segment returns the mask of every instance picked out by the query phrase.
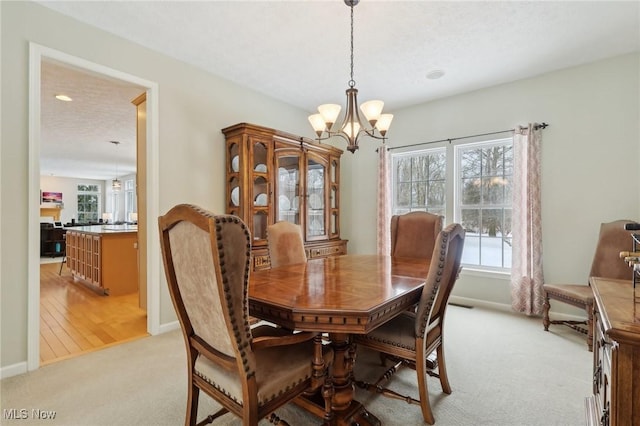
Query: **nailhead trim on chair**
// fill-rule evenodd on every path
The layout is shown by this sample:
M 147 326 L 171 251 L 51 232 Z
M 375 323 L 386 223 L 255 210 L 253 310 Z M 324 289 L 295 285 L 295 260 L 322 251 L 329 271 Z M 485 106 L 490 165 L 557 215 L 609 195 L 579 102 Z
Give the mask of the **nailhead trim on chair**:
M 553 294 L 555 296 L 563 300 L 567 300 L 572 301 L 578 303 L 585 304 L 585 301 L 581 299 L 577 299 L 572 297 L 567 296 L 563 294 L 559 294 L 552 291 L 550 291 L 544 290 L 545 293 Z
M 436 282 L 439 284 L 433 287 L 430 297 L 429 304 L 433 304 L 435 297 L 437 293 L 442 276 L 444 272 L 444 265 L 447 253 L 446 251 L 447 243 L 450 233 L 446 228 L 441 232 L 442 236 L 442 243 L 440 248 L 440 252 L 438 266 Z M 429 315 L 425 315 L 421 320 L 420 329 L 420 333 L 419 337 L 424 337 L 425 334 L 428 327 L 427 320 L 428 322 Z
M 399 344 L 398 342 L 394 341 L 389 341 L 385 339 L 381 339 L 366 335 L 365 336 L 361 336 L 361 338 L 365 338 L 364 339 L 373 341 L 383 343 L 390 346 L 401 348 L 413 351 L 415 351 L 415 345 L 407 345 Z
M 235 338 L 239 348 L 246 348 L 250 343 L 252 339 L 250 328 L 248 322 L 244 325 L 244 340 L 243 342 L 241 328 L 237 323 L 230 301 L 230 296 L 228 295 L 229 285 L 225 267 L 224 254 L 221 250 L 222 246 L 223 223 L 232 223 L 239 224 L 244 232 L 246 240 L 246 254 L 248 260 L 250 258 L 251 238 L 249 231 L 245 224 L 237 216 L 231 215 L 215 215 L 208 211 L 196 205 L 188 204 L 188 206 L 204 216 L 215 220 L 217 240 L 220 255 L 219 260 L 222 276 L 223 274 L 223 285 L 225 290 L 227 305 L 229 309 Z M 255 371 L 250 371 L 245 350 L 241 350 L 240 355 L 248 377 L 255 375 Z M 243 294 L 243 311 L 248 312 L 248 286 L 245 286 Z M 248 281 L 250 262 L 246 262 L 244 276 Z
M 207 377 L 197 371 L 194 370 L 194 371 L 196 375 L 204 380 L 222 393 L 229 398 L 238 404 L 242 406 L 244 405 L 243 402 L 238 400 L 234 397 L 229 394 L 228 391 L 221 387 L 217 384 L 212 381 Z
M 285 389 L 281 389 L 278 394 L 274 394 L 260 402 L 261 405 L 263 405 L 278 397 L 287 391 L 307 380 L 311 377 L 311 375 L 307 375 L 291 385 L 287 385 Z M 201 378 L 228 397 L 237 403 L 243 406 L 243 402 L 238 400 L 232 396 L 224 389 L 214 382 L 211 379 L 195 370 L 195 374 Z
M 245 370 L 249 377 L 255 375 L 255 371 L 250 371 L 246 350 L 249 345 L 252 338 L 248 322 L 242 327 L 237 323 L 231 302 L 231 296 L 227 293 L 231 290 L 226 273 L 226 264 L 222 250 L 223 224 L 228 223 L 239 224 L 244 232 L 246 239 L 246 254 L 248 260 L 250 257 L 250 234 L 245 224 L 240 221 L 238 217 L 230 215 L 214 215 L 216 226 L 216 233 L 218 244 L 219 254 L 220 252 L 219 260 L 227 304 L 229 310 L 235 339 L 240 350 L 240 354 Z M 243 293 L 243 311 L 248 312 L 248 286 L 245 286 Z M 244 276 L 248 278 L 250 262 L 246 262 Z

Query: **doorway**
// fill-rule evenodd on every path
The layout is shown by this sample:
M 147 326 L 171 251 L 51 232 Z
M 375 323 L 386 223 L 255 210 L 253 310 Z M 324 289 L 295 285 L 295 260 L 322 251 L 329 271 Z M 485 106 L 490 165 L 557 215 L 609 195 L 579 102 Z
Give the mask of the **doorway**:
M 40 163 L 42 132 L 41 114 L 42 106 L 41 91 L 43 62 L 52 62 L 125 85 L 138 87 L 139 91 L 146 92 L 147 104 L 146 138 L 142 142 L 144 146 L 143 156 L 146 163 L 144 182 L 157 182 L 158 159 L 157 148 L 157 84 L 152 82 L 30 42 L 30 52 L 29 147 L 29 262 L 28 319 L 28 343 L 27 366 L 28 370 L 38 369 L 40 362 L 40 235 Z M 146 214 L 142 217 L 138 217 L 138 226 L 144 230 L 143 237 L 138 240 L 138 246 L 146 249 L 146 258 L 138 260 L 145 266 L 147 279 L 141 286 L 146 286 L 146 300 L 142 301 L 147 310 L 146 332 L 153 335 L 159 333 L 159 250 L 150 241 L 158 238 L 154 227 L 147 227 L 150 217 L 155 218 L 158 214 L 158 192 L 155 188 L 138 187 L 138 197 L 142 197 L 146 205 Z M 136 117 L 136 109 L 132 104 L 131 116 Z

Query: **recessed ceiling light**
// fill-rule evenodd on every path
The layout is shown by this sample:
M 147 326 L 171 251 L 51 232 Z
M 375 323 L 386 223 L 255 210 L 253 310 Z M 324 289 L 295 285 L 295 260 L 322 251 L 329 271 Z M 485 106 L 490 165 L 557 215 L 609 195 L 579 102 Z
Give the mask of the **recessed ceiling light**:
M 433 80 L 438 79 L 444 76 L 445 74 L 445 72 L 443 70 L 437 69 L 436 70 L 432 70 L 427 73 L 426 76 L 429 79 Z
M 63 101 L 67 102 L 72 101 L 72 100 L 73 99 L 66 95 L 58 94 L 59 95 L 55 95 L 55 98 L 61 101 Z

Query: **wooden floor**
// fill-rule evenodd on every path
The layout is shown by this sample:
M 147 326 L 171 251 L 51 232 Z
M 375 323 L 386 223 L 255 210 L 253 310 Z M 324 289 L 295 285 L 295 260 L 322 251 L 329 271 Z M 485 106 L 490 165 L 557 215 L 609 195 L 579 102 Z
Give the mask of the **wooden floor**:
M 43 365 L 148 335 L 147 328 L 146 312 L 138 307 L 138 293 L 120 296 L 102 296 L 74 280 L 65 264 L 62 271 L 62 276 L 58 275 L 60 263 L 41 264 L 40 327 L 40 361 Z

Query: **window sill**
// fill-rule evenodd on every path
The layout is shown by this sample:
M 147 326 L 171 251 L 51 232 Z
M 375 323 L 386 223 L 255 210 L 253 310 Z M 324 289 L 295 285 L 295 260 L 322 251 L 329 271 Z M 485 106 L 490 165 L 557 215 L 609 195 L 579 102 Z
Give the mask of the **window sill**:
M 509 281 L 510 279 L 510 271 L 499 271 L 483 269 L 480 269 L 476 267 L 463 265 L 462 267 L 461 276 L 472 276 L 489 278 L 498 279 Z

